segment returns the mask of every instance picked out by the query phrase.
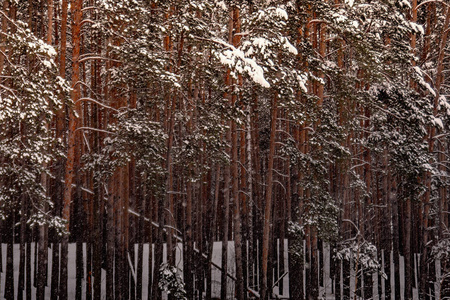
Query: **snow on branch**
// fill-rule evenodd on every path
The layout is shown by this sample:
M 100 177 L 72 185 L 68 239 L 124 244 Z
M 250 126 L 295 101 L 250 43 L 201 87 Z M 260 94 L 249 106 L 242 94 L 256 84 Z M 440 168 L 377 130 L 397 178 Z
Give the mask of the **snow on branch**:
M 216 53 L 220 62 L 230 68 L 234 69 L 240 73 L 244 73 L 248 74 L 253 81 L 258 84 L 265 88 L 269 88 L 270 86 L 269 82 L 264 78 L 264 73 L 262 67 L 258 65 L 254 59 L 247 57 L 242 50 L 238 49 L 232 45 L 222 40 L 216 39 L 211 40 L 215 42 L 224 46 L 229 49 Z

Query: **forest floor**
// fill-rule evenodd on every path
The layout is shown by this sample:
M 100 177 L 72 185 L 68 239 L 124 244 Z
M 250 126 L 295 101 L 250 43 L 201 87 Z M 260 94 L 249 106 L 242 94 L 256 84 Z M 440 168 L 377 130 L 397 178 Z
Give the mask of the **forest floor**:
M 68 299 L 75 299 L 76 287 L 76 244 L 69 244 L 68 267 Z M 142 299 L 147 299 L 148 293 L 149 264 L 146 258 L 149 254 L 149 245 L 144 243 L 143 252 L 144 257 L 143 264 L 143 284 Z M 2 256 L 2 267 L 0 274 L 0 299 L 4 298 L 6 267 L 6 244 L 1 244 Z M 221 273 L 219 269 L 213 266 L 212 269 L 212 289 L 213 297 L 220 297 L 220 283 Z M 281 299 L 288 299 L 289 273 L 285 277 L 280 271 L 277 276 L 284 276 L 280 280 L 282 283 L 283 292 L 279 293 L 279 283 L 274 288 L 274 293 Z M 335 299 L 332 290 L 332 282 L 325 273 L 324 284 L 320 289 L 321 299 Z M 19 244 L 14 244 L 14 274 L 15 296 L 17 294 L 19 271 Z M 234 257 L 234 243 L 230 241 L 228 251 L 228 271 L 230 275 L 235 276 Z M 215 242 L 212 260 L 215 265 L 221 266 L 222 242 Z M 46 295 L 45 299 L 50 299 L 50 285 L 52 261 L 51 250 L 49 247 L 48 268 L 48 283 L 46 289 Z M 182 275 L 183 264 L 182 253 L 182 244 L 178 244 L 176 254 L 176 265 Z M 31 254 L 32 258 L 31 262 L 32 284 L 33 284 L 35 265 L 35 243 L 31 243 Z M 106 299 L 106 272 L 102 268 L 102 299 Z M 326 250 L 323 263 L 324 271 L 329 273 L 329 263 L 330 253 Z M 233 280 L 228 279 L 228 293 L 230 300 L 234 292 L 234 285 Z M 85 299 L 86 284 L 85 275 L 82 281 L 82 299 Z M 86 245 L 83 245 L 84 271 L 86 273 Z M 374 289 L 373 299 L 383 298 L 384 294 L 384 287 L 380 296 Z M 137 264 L 138 247 L 135 244 L 134 269 Z M 400 273 L 403 273 L 403 258 L 400 258 Z M 285 251 L 284 260 L 285 267 L 288 265 L 287 254 Z M 32 300 L 35 300 L 35 287 L 32 286 Z M 414 300 L 418 300 L 417 290 L 414 290 L 413 296 Z M 377 276 L 373 276 L 374 283 L 378 281 Z M 401 289 L 404 285 L 404 281 L 401 277 Z M 166 257 L 166 248 L 164 244 L 164 257 Z M 257 292 L 257 286 L 251 288 Z M 391 262 L 391 269 L 395 268 Z M 350 287 L 352 286 L 352 282 L 350 282 Z M 380 286 L 384 286 L 387 282 Z M 258 274 L 255 274 L 256 279 Z
M 69 244 L 68 267 L 68 299 L 75 299 L 76 287 L 76 244 Z M 0 273 L 0 299 L 3 299 L 5 289 L 6 261 L 6 244 L 2 244 L 2 269 Z M 216 267 L 212 267 L 212 287 L 213 297 L 220 297 L 220 283 L 221 273 Z M 15 296 L 17 294 L 19 271 L 19 244 L 14 244 L 14 276 Z M 143 259 L 143 283 L 142 299 L 147 299 L 148 294 L 148 274 L 149 270 L 148 259 Z M 230 275 L 235 275 L 234 260 L 234 243 L 230 240 L 228 254 L 228 271 Z M 222 250 L 221 242 L 215 242 L 212 260 L 216 265 L 221 266 L 221 261 Z M 52 262 L 51 251 L 49 247 L 48 266 L 48 283 L 46 289 L 46 295 L 45 299 L 50 299 L 50 286 Z M 182 274 L 183 262 L 181 253 L 182 245 L 178 243 L 176 254 L 176 264 Z M 33 285 L 34 280 L 35 260 L 35 243 L 31 243 L 31 254 L 32 258 L 31 262 L 32 284 Z M 106 299 L 106 272 L 102 268 L 102 299 Z M 233 281 L 229 278 L 229 291 L 230 299 L 234 292 L 234 286 Z M 82 299 L 85 299 L 86 283 L 85 278 L 82 281 Z M 86 247 L 85 243 L 83 248 L 84 266 L 84 272 L 86 272 Z M 144 243 L 144 258 L 149 256 L 149 245 Z M 285 287 L 285 292 L 287 295 L 288 277 L 286 276 L 282 279 Z M 137 245 L 135 245 L 135 257 L 134 266 L 137 266 Z M 32 293 L 33 295 L 32 300 L 35 300 L 35 295 L 36 291 L 34 286 L 32 286 Z M 164 256 L 165 258 L 166 248 L 164 244 Z

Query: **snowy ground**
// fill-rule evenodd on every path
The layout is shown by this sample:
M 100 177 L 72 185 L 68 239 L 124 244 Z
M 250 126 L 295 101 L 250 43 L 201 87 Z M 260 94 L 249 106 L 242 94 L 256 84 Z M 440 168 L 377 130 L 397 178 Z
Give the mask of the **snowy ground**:
M 330 273 L 330 251 L 326 246 L 323 250 L 323 261 L 319 262 L 323 265 L 323 286 L 320 287 L 320 294 L 322 299 L 334 299 L 333 290 L 334 292 L 333 283 L 329 277 Z M 76 244 L 69 244 L 68 279 L 68 299 L 75 299 L 76 279 L 75 256 Z M 149 267 L 147 258 L 149 253 L 149 245 L 145 243 L 144 248 L 143 273 L 143 299 L 147 299 L 147 294 Z M 5 278 L 6 264 L 6 244 L 2 244 L 3 269 L 0 273 L 0 299 L 4 299 Z M 220 281 L 221 275 L 220 270 L 212 266 L 213 297 L 220 297 Z M 384 299 L 384 292 L 386 284 L 390 284 L 392 293 L 391 298 L 394 299 L 394 285 L 393 278 L 389 281 L 382 281 L 379 295 L 378 289 L 374 288 L 373 293 L 373 299 Z M 17 295 L 17 290 L 19 263 L 19 244 L 14 244 L 14 265 L 15 295 Z M 231 275 L 235 276 L 234 259 L 234 243 L 230 241 L 228 255 L 228 271 Z M 288 299 L 289 273 L 280 280 L 283 280 L 283 291 L 279 291 L 277 286 L 273 291 L 281 298 Z M 212 260 L 216 265 L 221 266 L 221 243 L 217 241 L 214 245 L 213 257 Z M 182 245 L 178 244 L 177 248 L 176 263 L 177 267 L 182 271 L 183 265 L 182 257 L 181 253 Z M 50 285 L 52 260 L 51 259 L 51 251 L 49 251 L 49 268 L 48 285 L 46 288 L 46 299 L 50 299 Z M 404 261 L 402 257 L 400 259 L 400 282 L 402 291 L 404 287 Z M 102 299 L 106 299 L 106 288 L 105 277 L 106 273 L 103 269 L 102 274 Z M 353 298 L 355 283 L 355 274 L 351 274 L 350 287 L 350 296 Z M 229 289 L 228 293 L 230 300 L 234 294 L 233 280 L 229 279 Z M 32 275 L 34 272 L 34 255 L 35 247 L 33 243 L 31 248 L 32 264 Z M 374 286 L 378 285 L 378 277 L 375 273 L 373 277 Z M 135 259 L 134 266 L 137 266 L 137 244 L 135 247 Z M 417 290 L 413 290 L 413 300 L 418 299 Z M 287 252 L 285 252 L 284 259 L 285 266 L 288 266 L 287 256 Z M 82 287 L 84 300 L 86 283 L 83 281 Z M 399 300 L 404 300 L 402 292 Z M 394 266 L 391 262 L 391 270 L 394 271 Z M 33 294 L 35 294 L 35 288 L 32 286 Z M 389 260 L 393 261 L 392 253 Z M 167 252 L 164 244 L 164 254 Z M 437 262 L 436 267 L 437 271 L 439 267 Z M 287 249 L 287 243 L 285 240 L 286 245 L 285 249 Z M 439 290 L 438 286 L 435 290 Z M 84 254 L 86 252 L 84 247 Z M 417 280 L 417 274 L 415 279 Z
M 76 272 L 75 265 L 75 251 L 76 249 L 75 244 L 69 244 L 68 269 L 68 299 L 75 299 Z M 19 244 L 14 244 L 14 268 L 15 294 L 17 298 L 18 279 L 19 273 Z M 6 258 L 6 244 L 2 244 L 3 271 L 0 273 L 1 279 L 1 286 L 0 291 L 3 293 L 0 295 L 0 299 L 3 299 L 3 295 L 5 284 Z M 49 265 L 49 273 L 47 286 L 45 290 L 46 295 L 44 299 L 50 299 L 50 287 L 52 259 L 51 258 L 51 251 L 49 251 L 49 255 L 48 259 Z M 31 269 L 32 274 L 31 278 L 32 282 L 32 288 L 33 300 L 35 299 L 35 294 L 36 290 L 33 284 L 34 265 L 35 249 L 34 242 L 31 247 L 31 254 L 32 258 Z M 106 289 L 105 281 L 104 279 L 105 273 L 103 270 L 102 279 L 102 290 L 105 291 Z M 83 281 L 83 294 L 85 290 L 85 284 Z
M 76 248 L 75 244 L 69 244 L 68 269 L 68 299 L 75 299 L 76 281 L 76 275 L 75 260 Z M 5 286 L 6 256 L 6 244 L 2 244 L 3 269 L 0 273 L 0 299 L 3 299 L 3 295 Z M 220 272 L 217 268 L 213 267 L 212 272 L 212 279 L 213 285 L 212 289 L 214 297 L 220 297 Z M 17 295 L 19 264 L 19 244 L 14 244 L 14 268 L 15 290 L 15 295 Z M 143 299 L 147 299 L 148 275 L 149 270 L 148 259 L 143 259 Z M 228 265 L 228 271 L 231 275 L 235 275 L 234 264 L 234 242 L 229 242 L 228 258 L 230 262 Z M 220 241 L 214 244 L 213 258 L 213 262 L 219 266 L 221 265 L 221 254 L 222 250 Z M 48 284 L 46 288 L 46 299 L 50 299 L 50 286 L 52 261 L 51 252 L 49 250 L 48 265 L 49 274 L 48 279 Z M 178 243 L 176 259 L 176 265 L 182 272 L 183 266 L 183 262 L 181 253 L 182 245 Z M 105 278 L 106 272 L 102 269 L 102 299 L 106 299 L 106 288 Z M 33 242 L 31 245 L 31 253 L 32 259 L 31 268 L 33 281 L 34 268 L 35 246 Z M 229 279 L 229 292 L 230 298 L 234 293 L 233 281 Z M 149 251 L 149 244 L 144 244 L 144 258 L 148 257 Z M 82 290 L 82 295 L 84 300 L 86 284 L 83 279 Z M 135 260 L 134 265 L 137 266 L 137 244 L 135 247 Z M 32 286 L 33 300 L 35 299 L 35 288 Z M 285 286 L 288 287 L 287 278 L 284 278 Z M 166 248 L 164 244 L 164 255 L 166 252 Z M 84 246 L 84 254 L 86 250 Z

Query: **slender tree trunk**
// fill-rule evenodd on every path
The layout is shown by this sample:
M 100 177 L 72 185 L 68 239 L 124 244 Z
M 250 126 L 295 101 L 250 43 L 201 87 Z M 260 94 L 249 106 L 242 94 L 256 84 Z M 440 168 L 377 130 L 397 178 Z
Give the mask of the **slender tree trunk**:
M 193 299 L 194 294 L 193 273 L 192 266 L 194 263 L 193 252 L 192 229 L 192 188 L 192 183 L 189 178 L 187 178 L 188 182 L 186 184 L 186 198 L 185 221 L 185 237 L 183 251 L 184 256 L 183 259 L 184 264 L 183 268 L 184 274 L 184 280 L 186 285 L 187 297 L 189 299 Z
M 39 244 L 38 275 L 38 280 L 37 285 L 36 296 L 37 300 L 44 300 L 45 294 L 45 288 L 47 281 L 48 248 L 48 225 L 44 223 L 45 224 L 40 225 L 39 232 L 40 236 L 39 240 Z M 53 29 L 53 0 L 48 0 L 48 9 L 47 11 L 48 15 L 47 38 L 47 44 L 52 45 Z M 47 174 L 43 173 L 41 175 L 41 184 L 44 190 L 44 193 L 47 194 L 48 186 L 47 178 Z M 48 207 L 47 202 L 43 206 L 44 213 L 47 213 Z M 43 168 L 46 169 L 47 165 L 45 162 Z M 47 129 L 49 128 L 48 124 L 46 124 Z M 48 149 L 43 150 L 48 152 Z
M 26 287 L 25 285 L 26 293 L 26 300 L 30 300 L 32 299 L 31 278 L 31 273 L 32 275 L 31 268 L 31 237 L 32 237 L 30 228 L 27 231 L 27 235 L 28 239 L 26 247 L 26 278 L 25 276 L 26 282 Z
M 103 247 L 106 242 L 103 236 L 104 223 L 103 221 L 105 217 L 104 215 L 105 205 L 107 206 L 104 199 L 104 184 L 100 179 L 95 178 L 94 186 L 93 215 L 94 231 L 92 235 L 93 241 L 93 275 L 94 279 L 93 286 L 93 300 L 101 300 L 101 283 L 102 273 Z M 94 61 L 92 65 L 92 71 L 91 88 L 93 92 L 92 94 L 99 95 L 101 94 L 101 65 L 98 61 Z M 102 129 L 104 118 L 101 117 L 106 113 L 97 106 L 93 107 L 92 117 L 93 127 Z M 102 135 L 98 132 L 93 132 L 93 149 L 94 153 L 101 153 L 101 143 Z M 96 48 L 97 53 L 101 53 L 102 49 L 101 44 L 101 37 L 97 33 L 94 37 L 97 42 Z M 100 168 L 98 166 L 95 171 L 100 172 Z M 92 4 L 96 4 L 94 0 Z
M 81 39 L 82 0 L 71 0 L 71 13 L 73 18 L 72 33 L 73 50 L 72 51 L 72 92 L 71 96 L 72 100 L 75 105 L 74 109 L 70 111 L 69 118 L 68 145 L 65 173 L 65 186 L 63 202 L 62 218 L 67 221 L 66 229 L 67 233 L 63 236 L 61 246 L 61 259 L 60 288 L 60 300 L 67 300 L 67 282 L 68 238 L 70 219 L 70 209 L 73 197 L 72 186 L 74 182 L 75 168 L 76 131 L 77 125 L 77 121 L 76 114 L 80 115 L 81 111 L 80 112 L 81 107 L 78 101 L 80 97 L 80 87 L 78 83 L 80 79 L 80 65 L 79 60 L 81 45 Z M 63 1 L 63 20 L 64 18 L 64 8 L 65 4 Z M 64 65 L 61 61 L 61 66 Z M 64 42 L 62 38 L 61 42 Z
M 51 292 L 51 300 L 57 300 L 60 293 L 60 288 L 65 289 L 60 284 L 67 275 L 62 274 L 62 269 L 67 269 L 67 254 L 64 256 L 64 248 L 59 249 L 61 240 L 59 236 L 55 236 L 55 239 L 52 250 L 52 269 Z M 61 78 L 65 78 L 65 68 L 67 36 L 68 0 L 63 0 L 61 5 L 62 13 L 61 17 L 60 50 L 58 54 L 59 56 L 59 74 Z M 64 176 L 64 162 L 62 159 L 57 161 L 54 184 L 55 192 L 56 215 L 61 216 L 61 201 L 64 191 L 64 187 L 62 183 Z M 62 138 L 63 136 L 65 120 L 64 119 L 65 104 L 63 103 L 62 107 L 56 113 L 56 138 Z M 70 210 L 70 203 L 69 205 L 69 212 Z
M 393 211 L 392 209 L 393 223 L 393 252 L 395 272 L 394 274 L 395 290 L 395 298 L 400 300 L 400 276 L 399 261 L 400 251 L 399 228 L 399 214 L 400 212 L 398 206 L 399 206 L 396 186 L 394 182 L 391 186 L 391 197 L 390 202 L 391 200 Z
M 265 201 L 264 220 L 263 233 L 262 256 L 262 274 L 261 295 L 261 299 L 264 300 L 269 299 L 271 291 L 268 285 L 268 261 L 269 251 L 270 229 L 272 210 L 272 201 L 273 179 L 273 171 L 275 152 L 275 137 L 277 118 L 277 95 L 274 94 L 271 106 L 271 126 L 269 148 L 268 164 L 267 171 L 266 188 Z
M 14 248 L 15 224 L 15 211 L 11 211 L 9 216 L 6 220 L 6 226 L 7 230 L 5 232 L 7 243 L 6 267 L 5 282 L 5 291 L 4 298 L 7 300 L 14 300 L 15 298 L 14 268 L 13 262 L 14 260 L 14 251 L 13 246 Z
M 51 283 L 51 300 L 57 300 L 58 294 L 59 283 L 59 279 L 60 271 L 59 273 L 60 261 L 60 244 L 55 242 L 53 242 L 52 247 L 52 262 Z M 54 239 L 58 239 L 55 235 Z
M 152 297 L 148 299 L 152 299 L 158 300 L 162 298 L 161 291 L 158 286 L 160 278 L 160 274 L 159 270 L 163 261 L 163 248 L 164 234 L 163 227 L 165 223 L 164 217 L 165 215 L 164 197 L 158 197 L 157 204 L 157 222 L 159 223 L 157 239 L 155 241 L 155 248 L 153 277 L 152 290 Z
M 34 261 L 33 266 L 34 264 L 33 275 L 33 286 L 36 287 L 37 287 L 37 283 L 38 281 L 37 277 L 38 273 L 38 248 L 39 236 L 36 232 L 35 228 L 33 228 L 33 234 L 35 242 L 34 245 Z
M 238 300 L 243 300 L 246 287 L 244 287 L 244 281 L 242 251 L 241 215 L 239 191 L 239 170 L 238 165 L 239 161 L 238 154 L 238 137 L 236 121 L 232 120 L 231 123 L 231 157 L 232 161 L 231 170 L 232 199 L 234 206 L 234 233 L 235 253 L 236 275 L 236 294 Z M 240 41 L 240 10 L 236 7 L 232 7 L 231 13 L 233 32 L 232 42 L 235 47 L 239 47 Z M 236 105 L 237 95 L 234 93 L 231 97 L 231 105 L 232 107 Z M 242 83 L 242 79 L 240 79 L 240 84 Z M 244 152 L 244 149 L 240 150 Z
M 263 217 L 260 209 L 256 208 L 263 208 L 263 194 L 262 190 L 264 186 L 261 171 L 260 147 L 259 146 L 260 140 L 259 136 L 258 115 L 258 99 L 255 95 L 254 100 L 251 106 L 251 140 L 253 151 L 252 161 L 251 163 L 254 167 L 254 182 L 253 186 L 254 190 L 254 201 L 255 205 L 253 219 L 253 241 L 252 239 L 253 247 L 253 252 L 251 253 L 252 261 L 255 267 L 255 285 L 259 290 L 262 280 L 261 264 L 262 260 L 262 242 L 262 234 L 263 232 L 262 227 Z
M 303 272 L 304 266 L 303 261 L 304 257 L 303 248 L 303 236 L 289 236 L 288 241 L 288 258 L 289 278 L 297 278 L 297 280 L 289 280 L 289 293 L 292 300 L 301 300 L 304 298 L 303 283 Z M 299 214 L 301 211 L 299 200 L 300 189 L 297 182 L 300 178 L 301 173 L 298 166 L 294 166 L 292 173 L 292 181 L 294 182 L 292 196 L 292 204 L 296 212 L 298 209 L 299 211 L 292 215 L 292 221 L 301 225 L 302 220 L 298 218 Z M 299 145 L 303 145 L 303 141 L 301 132 L 300 125 L 296 125 L 294 132 L 294 137 L 298 144 Z
M 384 271 L 387 276 L 387 280 L 385 280 L 385 295 L 386 299 L 391 298 L 391 279 L 394 275 L 391 271 L 391 254 L 393 247 L 393 234 L 391 226 L 393 222 L 392 216 L 391 189 L 391 178 L 390 173 L 388 167 L 388 157 L 387 150 L 385 150 L 383 161 L 383 165 L 386 173 L 383 180 L 384 199 L 386 207 L 385 214 L 387 217 L 388 222 L 384 222 L 383 235 L 383 249 L 382 254 L 384 258 L 384 265 L 385 269 Z
M 139 214 L 137 234 L 138 252 L 136 271 L 136 300 L 142 300 L 143 284 L 142 282 L 143 278 L 144 244 L 145 240 L 145 223 L 147 192 L 145 186 L 147 181 L 141 180 L 138 176 L 136 184 L 137 191 L 136 198 Z M 151 243 L 150 245 L 149 251 L 151 254 Z M 151 268 L 149 264 L 149 272 Z M 146 175 L 144 174 L 143 179 Z
M 122 215 L 121 210 L 123 209 L 121 196 L 120 173 L 120 168 L 115 171 L 113 178 L 113 187 L 112 192 L 113 196 L 114 222 L 115 234 L 113 238 L 114 242 L 114 256 L 113 260 L 114 262 L 114 299 L 118 300 L 122 300 L 122 288 L 123 282 L 121 277 L 123 264 L 122 249 L 121 240 L 123 237 L 123 232 Z
M 280 208 L 280 214 L 279 241 L 279 247 L 277 250 L 279 266 L 278 269 L 279 269 L 279 273 L 275 281 L 278 281 L 279 293 L 279 294 L 283 294 L 284 287 L 283 280 L 283 279 L 280 280 L 281 276 L 283 276 L 285 269 L 284 257 L 285 251 L 285 242 L 284 244 L 285 236 L 285 231 L 286 225 L 285 221 L 287 218 L 287 213 L 288 211 L 286 207 L 286 198 L 283 197 L 283 199 L 281 199 L 282 204 Z
M 129 212 L 129 207 L 138 207 L 143 206 L 141 202 L 138 206 L 138 200 L 136 163 L 135 158 L 132 158 L 129 163 L 128 168 L 128 204 L 126 215 L 126 225 L 128 233 L 126 249 L 132 263 L 127 265 L 127 276 L 129 279 L 129 289 L 128 291 L 130 300 L 136 300 L 138 273 L 138 267 L 135 258 L 135 244 L 138 243 L 138 250 L 140 239 L 137 238 L 137 234 L 142 234 L 139 231 L 139 220 L 130 217 Z M 131 109 L 136 109 L 136 96 L 133 90 L 129 105 Z M 134 267 L 135 277 L 132 273 L 131 267 Z M 141 215 L 144 215 L 143 211 Z M 142 262 L 142 255 L 141 260 Z
M 75 299 L 77 300 L 81 300 L 82 296 L 82 283 L 84 270 L 83 253 L 83 244 L 80 237 L 81 233 L 78 233 L 78 235 L 76 243 L 76 292 Z
M 108 287 L 106 290 L 106 299 L 114 299 L 114 259 L 115 255 L 114 236 L 115 232 L 114 221 L 114 194 L 113 196 L 114 188 L 114 178 L 110 178 L 108 186 L 107 215 L 106 232 L 107 232 L 106 249 L 106 286 Z
M 149 270 L 148 275 L 148 299 L 146 300 L 151 300 L 152 294 L 153 296 L 155 292 L 152 285 L 153 283 L 154 273 L 152 268 L 153 260 L 153 227 L 151 223 L 153 219 L 152 217 L 153 213 L 152 214 L 153 203 L 157 201 L 149 197 L 146 199 L 149 199 L 149 205 L 148 203 L 149 210 L 148 214 L 150 222 L 149 223 L 149 227 L 148 234 L 149 232 L 148 241 L 149 246 L 148 261 L 148 266 Z M 144 174 L 144 178 L 145 186 L 146 184 L 146 180 L 147 176 L 145 172 Z M 146 189 L 146 185 L 144 191 L 144 195 L 146 195 L 147 194 Z M 155 212 L 158 212 L 157 208 Z M 156 258 L 156 254 L 155 252 L 155 256 Z
M 251 104 L 249 104 L 248 109 L 246 134 L 247 150 L 247 191 L 248 195 L 247 206 L 247 236 L 246 240 L 248 245 L 246 256 L 247 260 L 246 263 L 248 267 L 248 273 L 246 277 L 248 278 L 247 287 L 252 285 L 252 289 L 256 285 L 255 282 L 257 282 L 255 274 L 257 269 L 256 264 L 255 266 L 253 255 L 255 247 L 253 230 L 254 228 L 254 219 L 253 221 L 254 213 L 254 187 L 253 182 L 254 178 L 253 161 L 253 147 L 252 132 L 253 128 L 251 115 L 252 109 Z
M 227 281 L 228 259 L 228 244 L 229 224 L 229 220 L 230 190 L 231 174 L 230 165 L 226 165 L 224 172 L 224 182 L 223 197 L 224 199 L 223 206 L 222 233 L 223 231 L 222 246 L 222 260 L 221 285 L 221 299 L 227 299 L 227 287 L 228 289 Z M 227 132 L 227 140 L 230 141 L 231 139 L 231 132 Z
M 208 239 L 210 243 L 208 251 L 208 259 L 207 257 L 208 265 L 206 279 L 206 300 L 211 300 L 212 294 L 212 257 L 214 249 L 214 245 L 215 235 L 216 229 L 215 231 L 217 220 L 217 212 L 219 199 L 220 189 L 220 182 L 221 168 L 219 164 L 217 164 L 215 173 L 214 188 L 214 198 L 211 211 L 212 217 L 211 215 L 210 230 L 210 234 Z
M 23 293 L 25 289 L 25 257 L 26 259 L 25 253 L 27 233 L 27 226 L 26 222 L 27 218 L 27 199 L 24 195 L 21 198 L 21 205 L 20 228 L 20 247 L 19 276 L 18 283 L 17 298 L 23 300 Z M 0 253 L 1 251 L 1 239 L 0 241 Z M 2 271 L 0 265 L 0 272 Z M 0 259 L 2 259 L 1 257 L 0 255 Z
M 47 225 L 45 224 L 40 226 L 39 231 L 39 236 L 40 234 L 39 240 L 38 263 L 38 270 L 36 296 L 36 300 L 44 300 L 45 296 L 45 289 L 47 278 L 47 273 L 48 253 L 48 249 L 47 242 L 48 244 L 47 229 Z
M 412 299 L 413 276 L 414 274 L 413 269 L 413 265 L 412 261 L 413 253 L 411 253 L 411 213 L 412 215 L 411 206 L 411 199 L 409 198 L 405 200 L 405 220 L 404 227 L 405 225 L 404 251 L 404 257 L 405 265 L 404 263 L 405 273 L 405 299 L 409 300 Z
M 122 298 L 125 300 L 130 299 L 134 293 L 130 294 L 130 290 L 131 284 L 130 279 L 133 280 L 130 276 L 130 269 L 128 259 L 130 248 L 129 246 L 130 242 L 130 222 L 129 218 L 130 196 L 132 192 L 132 188 L 130 184 L 130 161 L 123 167 L 121 183 L 122 187 L 122 194 L 123 202 L 122 200 L 123 213 L 122 217 L 123 229 L 124 233 L 122 239 L 122 264 L 123 264 L 121 276 L 122 276 L 123 280 Z M 133 256 L 130 256 L 134 258 L 134 245 L 133 248 Z
M 2 9 L 5 14 L 9 16 L 10 5 L 10 1 L 8 0 L 4 0 L 6 1 L 3 1 Z M 1 25 L 1 31 L 3 32 L 7 32 L 8 25 L 7 20 L 4 16 L 0 19 L 2 20 Z M 6 36 L 2 35 L 0 37 L 0 47 L 1 53 L 6 53 L 5 52 L 6 48 L 4 41 L 6 38 Z M 2 54 L 0 56 L 0 75 L 1 73 L 2 75 L 5 64 L 5 59 L 6 57 Z
M 4 241 L 3 234 L 3 222 L 0 220 L 0 256 L 0 282 L 2 282 L 3 264 L 3 239 Z M 2 293 L 2 286 L 0 283 L 0 296 Z
M 221 299 L 227 299 L 227 287 L 228 289 L 227 281 L 228 259 L 228 251 L 229 229 L 230 224 L 229 221 L 230 192 L 231 180 L 231 166 L 227 164 L 224 171 L 224 184 L 223 195 L 224 199 L 223 206 L 222 233 L 223 231 L 222 248 L 222 262 L 221 285 Z M 233 40 L 233 16 L 232 11 L 230 11 L 228 29 L 228 40 L 231 44 Z M 231 129 L 232 125 L 230 120 L 229 125 L 230 129 L 231 130 L 227 131 L 226 138 L 227 144 L 231 145 L 232 141 L 232 134 Z M 227 87 L 231 86 L 230 70 L 227 70 L 225 78 L 225 83 Z M 225 92 L 224 98 L 228 98 L 230 99 L 229 103 L 231 103 L 231 96 Z M 231 153 L 232 147 L 226 150 L 229 153 Z

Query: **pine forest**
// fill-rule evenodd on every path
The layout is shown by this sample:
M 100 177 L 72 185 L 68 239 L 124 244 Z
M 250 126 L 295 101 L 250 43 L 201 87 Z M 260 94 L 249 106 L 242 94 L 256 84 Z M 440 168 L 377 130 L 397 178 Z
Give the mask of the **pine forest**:
M 108 300 L 319 299 L 399 299 L 450 299 L 450 1 L 440 0 L 0 0 L 0 300 Z

